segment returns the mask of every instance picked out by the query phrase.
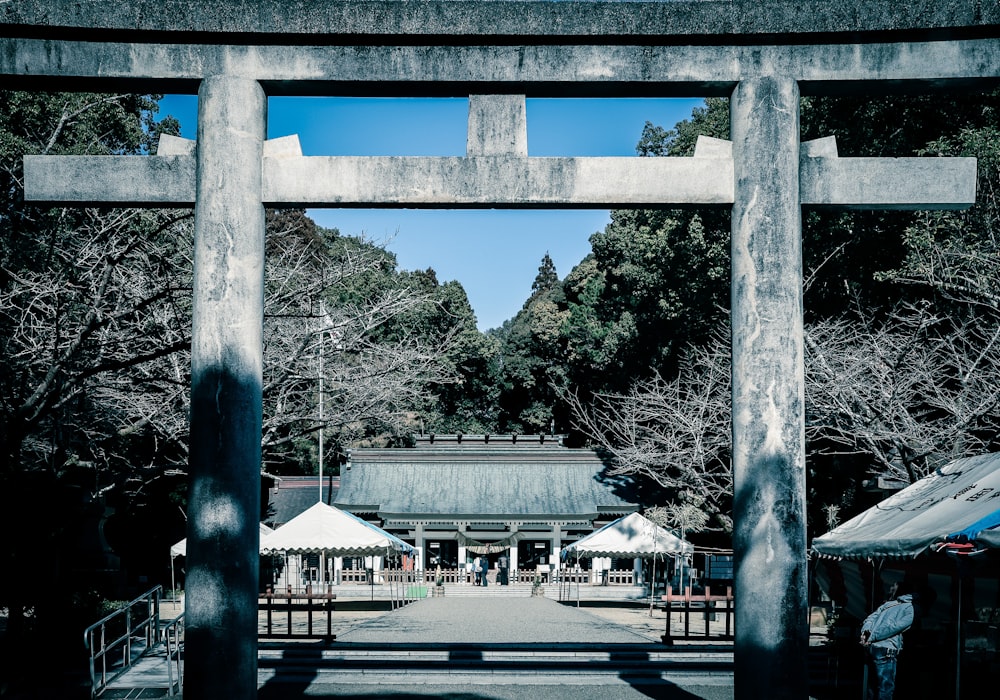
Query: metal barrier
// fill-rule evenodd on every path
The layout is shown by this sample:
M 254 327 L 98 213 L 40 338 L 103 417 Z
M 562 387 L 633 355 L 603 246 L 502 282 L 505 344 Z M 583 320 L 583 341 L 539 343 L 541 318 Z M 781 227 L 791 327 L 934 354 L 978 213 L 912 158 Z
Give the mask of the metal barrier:
M 726 640 L 732 640 L 734 636 L 733 623 L 735 610 L 732 587 L 727 587 L 725 594 L 713 595 L 710 587 L 706 586 L 703 594 L 693 595 L 689 585 L 682 594 L 673 594 L 672 587 L 668 584 L 665 595 L 661 596 L 666 613 L 666 626 L 662 641 L 666 644 L 671 644 L 675 638 L 671 632 L 671 618 L 674 612 L 683 616 L 684 626 L 683 634 L 678 638 L 687 640 L 694 639 L 702 639 L 714 636 Z M 703 616 L 704 622 L 704 633 L 692 633 L 691 628 L 691 614 Z M 713 633 L 711 624 L 719 614 L 724 615 L 724 630 Z
M 258 633 L 259 638 L 292 639 L 323 639 L 332 643 L 336 638 L 332 631 L 332 615 L 336 596 L 333 592 L 321 593 L 312 593 L 309 585 L 305 594 L 288 593 L 274 593 L 269 587 L 265 594 L 259 598 L 258 609 L 266 612 L 266 625 L 264 630 Z M 326 614 L 326 632 L 314 631 L 314 615 L 317 612 Z M 305 613 L 306 629 L 303 631 L 293 626 L 293 613 Z M 280 632 L 274 627 L 274 613 L 286 615 L 285 632 Z
M 118 610 L 99 620 L 84 631 L 84 643 L 89 655 L 89 667 L 91 679 L 91 697 L 95 698 L 116 678 L 130 668 L 132 664 L 158 642 L 160 616 L 159 611 L 162 594 L 162 586 L 156 586 Z
M 165 645 L 165 655 L 167 667 L 168 683 L 168 695 L 173 696 L 182 689 L 183 681 L 183 660 L 184 612 L 183 612 L 164 627 L 161 634 L 161 638 Z M 174 679 L 176 674 L 176 683 Z

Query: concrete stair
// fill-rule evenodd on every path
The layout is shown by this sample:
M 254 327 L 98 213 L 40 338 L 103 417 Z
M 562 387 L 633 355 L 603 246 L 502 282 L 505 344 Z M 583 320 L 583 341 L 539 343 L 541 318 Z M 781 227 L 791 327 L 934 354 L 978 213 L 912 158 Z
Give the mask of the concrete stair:
M 442 586 L 445 597 L 527 597 L 531 595 L 532 584 L 520 583 L 504 586 L 496 585 L 480 586 L 456 584 Z M 554 586 L 543 587 L 547 591 L 557 592 Z M 428 586 L 428 596 L 432 595 L 431 586 Z
M 261 684 L 300 683 L 304 678 L 315 684 L 360 683 L 391 683 L 393 679 L 403 679 L 410 684 L 487 683 L 523 683 L 527 679 L 545 678 L 547 683 L 574 685 L 618 682 L 625 677 L 633 684 L 676 683 L 682 679 L 712 684 L 731 683 L 733 668 L 732 646 L 693 645 L 675 648 L 654 644 L 566 644 L 498 643 L 490 644 L 454 643 L 421 645 L 411 644 L 373 644 L 338 642 L 322 649 L 280 644 L 261 646 L 258 665 Z

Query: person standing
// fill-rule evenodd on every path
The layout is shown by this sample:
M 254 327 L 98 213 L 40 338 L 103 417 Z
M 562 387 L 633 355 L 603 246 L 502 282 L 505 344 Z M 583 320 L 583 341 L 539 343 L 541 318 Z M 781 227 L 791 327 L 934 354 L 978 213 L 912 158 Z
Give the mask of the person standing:
M 897 659 L 903 647 L 903 633 L 913 625 L 915 617 L 914 598 L 906 582 L 900 582 L 893 585 L 890 589 L 887 601 L 868 616 L 862 623 L 860 643 L 867 651 L 874 665 L 877 683 L 876 696 L 877 700 L 892 700 L 894 694 L 897 665 Z
M 502 553 L 498 559 L 498 574 L 497 583 L 504 586 L 508 585 L 508 577 L 509 561 L 506 553 Z
M 473 561 L 473 581 L 476 586 L 480 585 L 482 574 L 482 557 L 478 554 Z

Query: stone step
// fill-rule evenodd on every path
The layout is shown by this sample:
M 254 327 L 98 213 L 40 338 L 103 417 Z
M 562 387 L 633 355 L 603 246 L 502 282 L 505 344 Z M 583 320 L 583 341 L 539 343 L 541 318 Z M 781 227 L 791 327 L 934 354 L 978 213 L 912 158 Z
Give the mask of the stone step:
M 363 673 L 399 673 L 411 677 L 418 675 L 490 674 L 499 672 L 512 675 L 552 673 L 570 677 L 582 674 L 591 677 L 605 675 L 638 674 L 657 678 L 680 673 L 731 675 L 733 666 L 732 646 L 697 646 L 670 648 L 652 644 L 605 645 L 529 644 L 441 644 L 429 645 L 336 643 L 319 652 L 315 649 L 297 649 L 292 645 L 260 648 L 258 666 L 261 673 L 273 673 L 276 678 L 289 679 L 301 674 L 352 675 Z
M 502 643 L 492 644 L 465 643 L 407 644 L 381 644 L 350 642 L 336 642 L 324 648 L 304 648 L 300 645 L 262 642 L 258 653 L 259 665 L 266 666 L 289 664 L 331 665 L 340 667 L 351 663 L 382 662 L 411 665 L 444 662 L 472 662 L 478 664 L 498 664 L 539 663 L 564 664 L 609 662 L 677 665 L 693 665 L 720 668 L 733 662 L 733 644 L 697 644 L 673 646 L 651 643 L 629 644 Z

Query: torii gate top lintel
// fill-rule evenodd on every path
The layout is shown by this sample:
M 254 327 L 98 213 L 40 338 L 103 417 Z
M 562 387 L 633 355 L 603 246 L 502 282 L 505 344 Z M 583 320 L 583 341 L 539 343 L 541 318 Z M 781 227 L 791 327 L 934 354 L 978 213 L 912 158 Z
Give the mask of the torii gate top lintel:
M 645 1 L 517 0 L 315 0 L 291 3 L 284 0 L 233 0 L 210 2 L 195 0 L 89 0 L 86 4 L 71 0 L 18 0 L 0 4 L 0 35 L 68 38 L 82 29 L 90 30 L 86 38 L 111 39 L 94 33 L 128 33 L 129 41 L 162 40 L 170 36 L 203 35 L 198 41 L 249 43 L 296 43 L 290 37 L 309 42 L 342 42 L 345 36 L 384 37 L 391 43 L 401 43 L 401 37 L 455 36 L 565 39 L 626 37 L 637 44 L 653 39 L 657 44 L 744 43 L 796 43 L 827 40 L 838 35 L 850 35 L 857 41 L 869 33 L 892 33 L 909 40 L 926 40 L 945 36 L 952 39 L 995 32 L 1000 22 L 1000 4 L 970 0 L 653 0 Z

